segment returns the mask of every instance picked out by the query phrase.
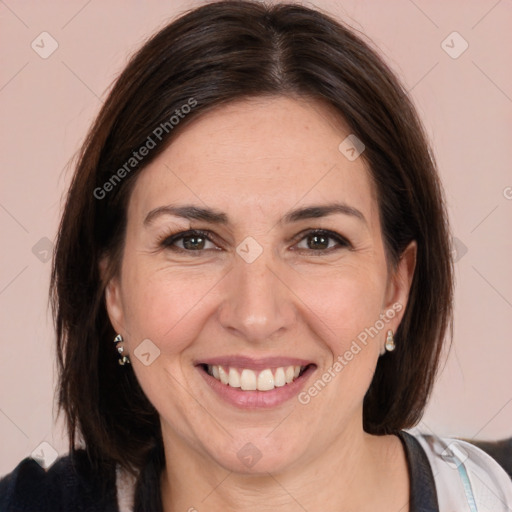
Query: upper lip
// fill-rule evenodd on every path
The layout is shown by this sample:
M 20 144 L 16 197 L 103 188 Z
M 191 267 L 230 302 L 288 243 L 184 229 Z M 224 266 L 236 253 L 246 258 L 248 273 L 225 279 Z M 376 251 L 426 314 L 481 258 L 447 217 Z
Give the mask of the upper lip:
M 234 355 L 232 356 L 220 356 L 198 360 L 194 365 L 204 365 L 228 367 L 250 369 L 256 371 L 261 371 L 270 368 L 274 368 L 292 366 L 302 366 L 304 367 L 314 363 L 311 361 L 297 358 L 283 357 L 285 356 L 259 358 L 257 359 L 245 356 Z

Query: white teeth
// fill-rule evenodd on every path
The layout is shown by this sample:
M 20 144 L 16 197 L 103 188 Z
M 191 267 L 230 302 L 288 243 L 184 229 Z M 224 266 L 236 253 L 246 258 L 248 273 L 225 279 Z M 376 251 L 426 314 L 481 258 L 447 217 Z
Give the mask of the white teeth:
M 228 384 L 229 382 L 229 378 L 227 373 L 222 366 L 217 366 L 219 373 L 220 381 L 224 384 Z M 213 376 L 215 377 L 214 373 Z
M 223 383 L 232 387 L 240 388 L 245 391 L 268 391 L 278 387 L 282 387 L 293 382 L 300 374 L 304 367 L 296 366 L 278 367 L 273 371 L 271 368 L 265 369 L 258 373 L 250 369 L 243 369 L 239 370 L 231 367 L 224 367 L 216 365 L 208 365 L 207 372 L 216 379 Z
M 276 370 L 274 378 L 274 386 L 277 387 L 281 387 L 285 385 L 286 383 L 285 373 L 284 368 L 280 367 L 276 369 Z
M 229 385 L 232 387 L 241 387 L 240 379 L 240 375 L 236 369 L 230 367 L 229 372 Z
M 249 369 L 244 369 L 241 374 L 240 378 L 241 388 L 243 390 L 257 390 L 257 380 L 255 372 Z M 231 369 L 230 372 L 231 374 Z
M 257 386 L 258 390 L 265 391 L 274 389 L 274 378 L 271 370 L 269 369 L 261 371 L 258 377 Z

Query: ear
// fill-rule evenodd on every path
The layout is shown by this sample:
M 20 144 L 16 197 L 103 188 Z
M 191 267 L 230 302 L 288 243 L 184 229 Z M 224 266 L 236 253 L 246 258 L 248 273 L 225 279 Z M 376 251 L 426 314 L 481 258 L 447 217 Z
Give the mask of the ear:
M 417 247 L 416 241 L 412 241 L 403 252 L 397 265 L 389 279 L 386 292 L 386 297 L 384 307 L 384 311 L 392 309 L 397 313 L 389 323 L 389 327 L 394 331 L 398 328 L 406 308 L 407 303 L 416 265 Z
M 109 261 L 106 257 L 100 260 L 99 267 L 102 281 L 108 280 L 105 287 L 105 302 L 108 316 L 113 327 L 116 332 L 122 334 L 125 332 L 124 323 L 124 310 L 122 302 L 121 292 L 119 278 L 115 276 L 109 278 L 107 277 Z

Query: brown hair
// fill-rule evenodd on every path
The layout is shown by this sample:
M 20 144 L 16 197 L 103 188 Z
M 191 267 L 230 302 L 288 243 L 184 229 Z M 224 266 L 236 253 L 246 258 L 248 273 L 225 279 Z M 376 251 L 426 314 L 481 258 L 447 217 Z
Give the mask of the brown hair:
M 416 239 L 418 250 L 415 272 L 404 317 L 396 333 L 397 351 L 380 358 L 370 387 L 364 399 L 363 420 L 366 432 L 382 435 L 415 425 L 420 419 L 433 384 L 447 328 L 451 327 L 453 279 L 449 232 L 442 189 L 421 123 L 406 92 L 380 57 L 351 30 L 323 13 L 295 4 L 266 5 L 249 1 L 222 1 L 204 5 L 181 16 L 149 39 L 130 61 L 114 85 L 81 150 L 61 222 L 52 270 L 51 295 L 57 335 L 59 379 L 59 406 L 66 416 L 72 452 L 80 435 L 89 455 L 101 468 L 118 462 L 127 469 L 141 469 L 153 447 L 162 445 L 158 413 L 145 396 L 131 368 L 118 366 L 113 340 L 115 333 L 107 316 L 104 298 L 105 282 L 116 273 L 122 254 L 127 202 L 137 174 L 171 142 L 175 133 L 201 114 L 235 100 L 265 95 L 282 95 L 322 100 L 341 116 L 366 147 L 363 155 L 375 183 L 388 264 L 395 266 L 408 243 Z M 163 127 L 160 140 L 144 159 L 118 172 L 158 127 Z M 107 254 L 111 263 L 106 280 L 101 280 L 98 262 Z M 185 104 L 195 105 L 171 128 L 169 119 Z

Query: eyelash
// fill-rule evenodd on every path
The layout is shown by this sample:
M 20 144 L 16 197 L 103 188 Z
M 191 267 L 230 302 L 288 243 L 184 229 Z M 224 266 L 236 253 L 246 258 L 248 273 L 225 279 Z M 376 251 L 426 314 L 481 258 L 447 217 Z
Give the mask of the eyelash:
M 292 240 L 295 244 L 311 236 L 317 235 L 324 236 L 337 242 L 339 246 L 321 250 L 307 249 L 294 249 L 300 252 L 306 251 L 318 255 L 323 255 L 328 254 L 341 248 L 353 249 L 352 245 L 348 240 L 337 233 L 332 231 L 320 229 L 308 229 L 296 235 Z M 211 249 L 190 250 L 177 247 L 173 245 L 178 241 L 188 237 L 198 236 L 204 238 L 211 243 L 215 243 L 210 236 L 209 232 L 201 230 L 189 230 L 171 234 L 167 234 L 160 238 L 158 242 L 158 246 L 177 252 L 192 254 L 199 257 L 203 252 Z

